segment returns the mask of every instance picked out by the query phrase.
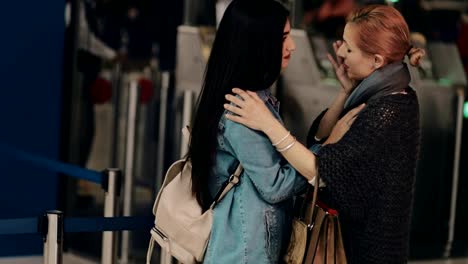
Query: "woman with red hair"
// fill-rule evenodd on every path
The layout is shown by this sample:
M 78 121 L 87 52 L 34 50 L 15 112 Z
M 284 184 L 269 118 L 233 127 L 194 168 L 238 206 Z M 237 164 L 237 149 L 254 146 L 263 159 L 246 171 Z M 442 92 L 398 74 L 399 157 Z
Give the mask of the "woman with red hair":
M 348 17 L 342 40 L 334 43 L 336 59 L 329 55 L 329 59 L 333 64 L 342 89 L 328 109 L 315 120 L 309 132 L 309 149 L 297 142 L 287 129 L 272 116 L 262 101 L 254 93 L 235 88 L 233 92 L 239 96 L 229 95 L 225 98 L 233 104 L 225 104 L 226 109 L 235 114 L 227 114 L 229 119 L 265 133 L 280 153 L 312 184 L 317 173 L 325 185 L 325 202 L 339 211 L 348 263 L 407 263 L 410 223 L 417 161 L 420 142 L 419 107 L 415 91 L 409 86 L 410 78 L 408 67 L 403 61 L 407 55 L 411 66 L 417 66 L 425 51 L 411 46 L 408 26 L 400 13 L 391 6 L 373 5 L 357 9 Z

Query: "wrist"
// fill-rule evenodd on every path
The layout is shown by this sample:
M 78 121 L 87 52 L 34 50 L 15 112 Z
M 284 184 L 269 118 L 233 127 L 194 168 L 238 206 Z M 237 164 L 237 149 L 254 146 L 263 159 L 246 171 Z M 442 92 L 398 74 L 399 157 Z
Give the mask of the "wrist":
M 340 90 L 339 95 L 340 96 L 346 99 L 348 96 L 349 98 L 350 92 L 351 94 L 352 89 L 344 88 L 344 86 L 342 90 Z
M 273 131 L 278 130 L 278 125 L 280 125 L 278 121 L 276 119 L 269 122 L 265 123 L 265 126 L 260 130 L 268 136 L 271 136 L 272 132 L 275 132 Z
M 283 143 L 287 138 L 291 137 L 291 133 L 286 128 L 282 126 L 282 124 L 277 121 L 277 122 L 271 124 L 268 129 L 264 132 L 271 142 L 272 144 L 281 145 L 277 147 L 279 147 L 284 146 L 280 143 Z

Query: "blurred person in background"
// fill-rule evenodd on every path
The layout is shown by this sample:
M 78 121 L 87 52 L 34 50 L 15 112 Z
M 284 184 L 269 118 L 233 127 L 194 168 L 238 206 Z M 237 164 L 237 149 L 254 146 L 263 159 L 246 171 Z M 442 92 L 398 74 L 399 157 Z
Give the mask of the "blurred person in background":
M 304 10 L 305 8 L 303 22 L 306 27 L 311 27 L 321 33 L 326 37 L 335 39 L 342 36 L 344 27 L 346 23 L 346 18 L 354 8 L 355 4 L 354 0 L 309 0 L 304 2 Z

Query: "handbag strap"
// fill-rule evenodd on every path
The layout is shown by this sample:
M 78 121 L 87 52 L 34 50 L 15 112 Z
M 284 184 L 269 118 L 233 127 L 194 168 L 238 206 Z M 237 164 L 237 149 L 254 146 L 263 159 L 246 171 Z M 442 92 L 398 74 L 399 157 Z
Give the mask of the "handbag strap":
M 319 181 L 320 179 L 318 171 L 315 177 L 315 185 L 312 187 L 310 185 L 306 194 L 306 199 L 303 200 L 301 211 L 302 212 L 306 211 L 305 212 L 304 220 L 309 226 L 312 222 L 314 211 L 315 206 L 316 206 L 318 195 L 319 185 Z M 307 202 L 307 196 L 308 198 L 311 191 L 311 188 L 315 189 L 313 190 L 312 203 L 311 210 L 307 210 L 304 209 L 306 208 Z
M 239 164 L 234 172 L 229 178 L 222 186 L 219 191 L 216 195 L 214 199 L 214 201 L 210 207 L 211 209 L 215 207 L 217 203 L 219 203 L 230 190 L 239 183 L 240 179 L 240 176 L 243 170 L 243 168 L 241 164 L 239 162 Z M 185 126 L 182 130 L 183 135 L 186 140 L 189 141 L 190 137 L 190 131 L 188 126 Z

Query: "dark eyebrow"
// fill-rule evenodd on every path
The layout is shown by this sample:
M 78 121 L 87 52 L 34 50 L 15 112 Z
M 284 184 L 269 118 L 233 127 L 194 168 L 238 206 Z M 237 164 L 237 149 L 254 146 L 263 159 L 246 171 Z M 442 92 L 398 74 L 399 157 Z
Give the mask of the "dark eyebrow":
M 284 33 L 283 31 L 283 36 L 286 35 L 287 35 L 291 32 L 289 31 L 285 31 Z

